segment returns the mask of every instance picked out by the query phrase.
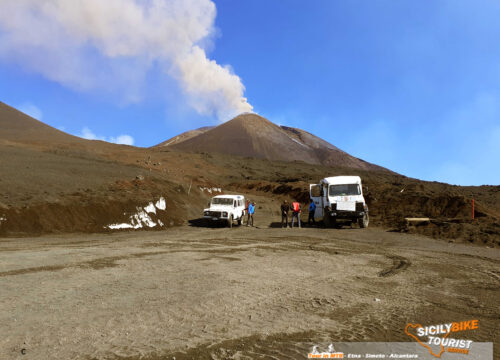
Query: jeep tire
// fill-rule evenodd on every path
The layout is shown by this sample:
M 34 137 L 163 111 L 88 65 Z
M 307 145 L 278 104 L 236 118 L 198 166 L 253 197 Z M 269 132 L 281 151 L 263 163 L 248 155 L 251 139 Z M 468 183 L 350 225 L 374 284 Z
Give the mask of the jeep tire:
M 237 223 L 240 227 L 242 223 L 242 217 L 240 217 L 237 221 Z
M 367 228 L 369 224 L 369 217 L 367 212 L 365 212 L 363 216 L 364 217 L 362 217 L 358 219 L 358 223 L 360 228 Z

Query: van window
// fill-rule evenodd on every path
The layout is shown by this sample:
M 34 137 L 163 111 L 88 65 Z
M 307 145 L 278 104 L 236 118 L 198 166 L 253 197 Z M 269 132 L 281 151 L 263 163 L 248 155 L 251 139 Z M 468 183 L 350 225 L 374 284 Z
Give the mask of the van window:
M 321 196 L 321 186 L 319 185 L 313 185 L 310 190 L 310 193 L 311 197 L 317 197 Z
M 232 199 L 228 198 L 213 198 L 211 203 L 213 204 L 211 205 L 229 205 L 229 207 L 232 203 Z
M 361 193 L 360 188 L 358 184 L 341 184 L 339 185 L 330 185 L 329 190 L 329 195 L 332 196 L 343 196 L 356 195 L 360 195 Z

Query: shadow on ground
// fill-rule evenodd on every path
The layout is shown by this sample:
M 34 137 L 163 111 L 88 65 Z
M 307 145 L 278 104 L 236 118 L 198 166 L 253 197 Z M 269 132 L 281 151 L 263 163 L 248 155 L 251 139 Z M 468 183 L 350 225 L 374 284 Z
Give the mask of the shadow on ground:
M 307 222 L 301 222 L 301 227 L 314 228 L 324 228 L 323 224 L 319 222 L 315 222 L 317 223 L 315 224 L 308 225 Z M 269 225 L 270 228 L 282 228 L 282 223 L 280 222 L 271 222 Z M 293 228 L 297 228 L 298 226 L 296 221 Z M 291 223 L 289 221 L 288 226 L 289 227 L 291 227 Z

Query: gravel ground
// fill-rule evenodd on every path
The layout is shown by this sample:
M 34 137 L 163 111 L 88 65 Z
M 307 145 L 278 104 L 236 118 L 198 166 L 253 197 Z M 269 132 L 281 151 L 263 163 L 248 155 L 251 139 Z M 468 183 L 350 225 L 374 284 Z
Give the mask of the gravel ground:
M 303 359 L 314 344 L 323 341 L 412 341 L 404 333 L 405 325 L 410 322 L 432 325 L 444 322 L 479 319 L 480 329 L 466 336 L 473 340 L 494 342 L 498 359 L 500 276 L 500 254 L 498 250 L 445 242 L 419 236 L 389 232 L 381 229 L 335 229 L 209 228 L 185 226 L 164 231 L 90 235 L 64 235 L 35 238 L 0 238 L 0 359 L 181 359 L 251 359 L 256 358 Z

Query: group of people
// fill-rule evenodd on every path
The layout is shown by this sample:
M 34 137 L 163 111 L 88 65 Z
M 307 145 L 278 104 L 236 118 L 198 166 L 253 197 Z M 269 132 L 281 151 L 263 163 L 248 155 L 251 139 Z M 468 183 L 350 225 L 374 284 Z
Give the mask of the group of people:
M 293 228 L 296 220 L 299 228 L 301 228 L 301 218 L 300 216 L 302 211 L 301 206 L 299 202 L 295 201 L 290 204 L 285 200 L 281 205 L 281 228 L 287 228 L 289 224 L 288 217 L 291 211 L 291 218 L 290 227 Z M 255 202 L 253 201 L 247 201 L 245 210 L 247 215 L 246 226 L 254 226 Z M 312 200 L 308 207 L 308 225 L 316 225 L 315 216 L 316 204 Z
M 302 211 L 300 203 L 297 201 L 291 202 L 291 206 L 286 199 L 281 205 L 281 228 L 287 228 L 289 223 L 288 218 L 289 212 L 291 212 L 291 220 L 290 227 L 293 228 L 295 223 L 295 219 L 297 219 L 297 223 L 299 228 L 301 228 L 301 218 L 300 216 Z M 312 201 L 311 201 L 308 208 L 309 213 L 307 225 L 312 225 L 311 224 L 315 225 L 315 217 L 316 204 Z

